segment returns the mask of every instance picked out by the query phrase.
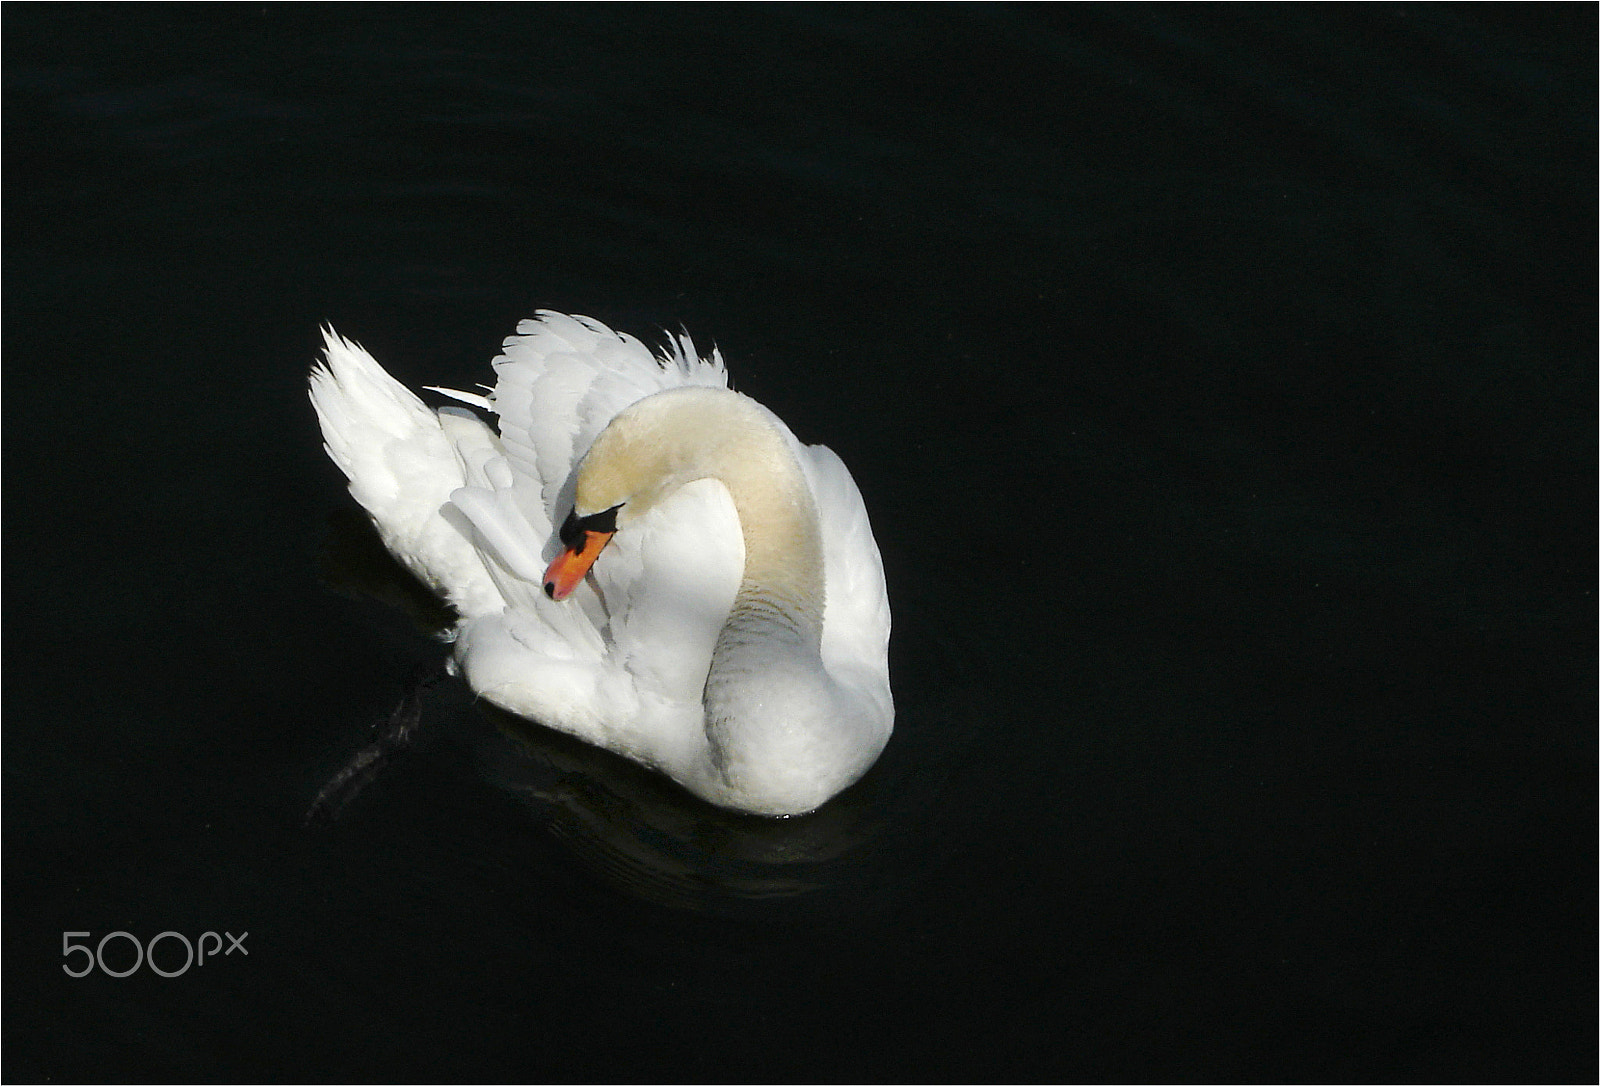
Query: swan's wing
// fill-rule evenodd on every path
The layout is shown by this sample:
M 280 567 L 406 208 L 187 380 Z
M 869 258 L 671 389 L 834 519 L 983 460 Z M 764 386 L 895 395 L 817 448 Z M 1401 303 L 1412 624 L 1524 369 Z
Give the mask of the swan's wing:
M 348 477 L 351 494 L 367 510 L 389 552 L 466 617 L 500 608 L 503 602 L 479 554 L 447 511 L 450 494 L 466 482 L 456 444 L 493 443 L 494 435 L 479 421 L 476 431 L 463 424 L 447 435 L 437 415 L 382 369 L 367 351 L 328 328 L 325 332 L 325 360 L 312 368 L 309 394 L 319 419 L 328 455 Z
M 883 698 L 888 699 L 887 651 L 891 620 L 882 562 L 860 491 L 842 460 L 825 445 L 803 446 L 801 461 L 813 490 L 823 537 L 826 591 L 822 653 L 825 665 L 832 673 L 864 672 L 882 687 Z
M 647 395 L 682 385 L 726 386 L 727 376 L 718 352 L 702 360 L 686 335 L 671 339 L 659 360 L 640 340 L 587 317 L 540 311 L 536 318 L 521 322 L 494 362 L 498 380 L 490 401 L 500 420 L 500 436 L 508 464 L 515 475 L 536 485 L 517 495 L 528 523 L 547 540 L 553 533 L 552 521 L 570 496 L 567 490 L 573 469 L 599 433 L 618 412 Z
M 598 663 L 604 650 L 596 622 L 581 610 L 557 604 L 544 595 L 542 586 L 545 564 L 540 552 L 544 535 L 536 534 L 525 518 L 519 500 L 519 481 L 509 466 L 500 445 L 482 421 L 462 408 L 444 407 L 439 412 L 441 426 L 452 436 L 460 435 L 455 444 L 465 483 L 453 491 L 445 515 L 457 524 L 476 549 L 507 610 L 522 615 L 518 629 L 529 646 L 565 659 Z

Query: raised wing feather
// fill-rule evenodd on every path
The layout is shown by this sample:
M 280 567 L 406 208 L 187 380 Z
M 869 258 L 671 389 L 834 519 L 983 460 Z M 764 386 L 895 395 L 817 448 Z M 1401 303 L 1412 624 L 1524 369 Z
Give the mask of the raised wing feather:
M 552 531 L 551 516 L 571 495 L 562 493 L 576 464 L 605 425 L 620 411 L 648 394 L 691 383 L 726 388 L 727 378 L 720 355 L 714 351 L 709 359 L 700 359 L 686 335 L 671 340 L 667 356 L 659 359 L 635 337 L 614 331 L 591 318 L 540 311 L 535 319 L 522 321 L 494 361 L 498 383 L 489 399 L 500 420 L 500 435 L 507 462 L 518 476 L 537 484 L 518 496 L 529 524 L 548 538 Z
M 327 452 L 349 479 L 351 493 L 370 515 L 387 548 L 426 584 L 444 597 L 467 618 L 499 609 L 504 603 L 479 553 L 466 539 L 448 512 L 450 495 L 465 482 L 463 466 L 437 415 L 381 368 L 365 349 L 325 328 L 325 359 L 311 371 L 310 397 L 321 424 Z M 478 421 L 475 431 L 460 426 L 457 439 L 493 443 L 494 434 Z

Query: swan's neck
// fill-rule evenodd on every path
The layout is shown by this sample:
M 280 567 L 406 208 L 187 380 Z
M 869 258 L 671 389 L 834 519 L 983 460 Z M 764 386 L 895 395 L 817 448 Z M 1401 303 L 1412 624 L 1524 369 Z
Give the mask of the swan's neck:
M 815 653 L 820 649 L 824 595 L 822 549 L 815 505 L 791 451 L 784 447 L 779 470 L 771 470 L 777 457 L 765 460 L 766 472 L 760 481 L 723 476 L 738 514 L 744 543 L 745 561 L 742 579 L 718 645 L 718 657 L 752 643 Z
M 770 813 L 792 813 L 813 808 L 824 798 L 815 788 L 835 775 L 833 750 L 840 749 L 833 736 L 841 724 L 832 711 L 831 683 L 823 666 L 820 652 L 825 589 L 820 533 L 813 498 L 790 448 L 783 449 L 789 470 L 771 472 L 759 487 L 745 487 L 739 479 L 722 476 L 733 498 L 745 544 L 745 565 L 742 580 L 714 649 L 703 692 L 709 763 L 722 784 L 743 796 L 742 802 L 771 804 Z
M 619 518 L 641 515 L 669 492 L 697 479 L 716 478 L 729 490 L 740 524 L 746 554 L 742 579 L 712 656 L 703 691 L 710 791 L 737 797 L 740 808 L 782 815 L 812 809 L 860 773 L 868 762 L 850 739 L 853 722 L 840 713 L 833 684 L 820 658 L 826 585 L 818 513 L 792 437 L 776 418 L 749 398 L 724 390 L 696 388 L 667 391 L 644 399 L 618 416 L 592 447 L 578 481 L 577 506 L 587 514 L 621 504 Z
M 575 506 L 587 514 L 619 504 L 621 518 L 639 517 L 679 487 L 703 478 L 716 478 L 727 488 L 739 517 L 745 552 L 744 575 L 722 638 L 731 651 L 757 638 L 816 652 L 820 643 L 824 587 L 822 548 L 817 511 L 791 437 L 777 418 L 754 401 L 726 389 L 680 388 L 645 397 L 617 416 L 595 441 L 579 473 Z
M 715 717 L 718 701 L 729 696 L 728 683 L 742 683 L 773 667 L 784 656 L 819 664 L 825 588 L 820 528 L 814 501 L 789 439 L 765 411 L 745 399 L 754 416 L 740 437 L 738 455 L 720 455 L 716 475 L 727 487 L 740 522 L 745 554 L 743 576 L 714 653 L 706 688 L 707 714 Z

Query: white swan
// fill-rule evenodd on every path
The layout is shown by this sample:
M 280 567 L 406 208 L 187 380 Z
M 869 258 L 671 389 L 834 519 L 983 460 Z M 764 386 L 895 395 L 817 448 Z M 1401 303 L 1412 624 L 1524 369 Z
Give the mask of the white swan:
M 546 312 L 521 323 L 494 362 L 498 380 L 490 395 L 434 390 L 499 416 L 499 434 L 474 413 L 452 405 L 431 411 L 357 345 L 326 329 L 326 358 L 311 373 L 311 393 L 326 445 L 392 554 L 456 608 L 454 662 L 476 693 L 503 708 L 655 768 L 715 805 L 774 817 L 812 811 L 861 776 L 884 748 L 894 721 L 887 662 L 890 617 L 881 561 L 859 491 L 841 460 L 824 446 L 803 446 L 771 411 L 729 388 L 720 353 L 701 359 L 686 334 L 672 339 L 659 360 L 638 340 L 589 318 Z

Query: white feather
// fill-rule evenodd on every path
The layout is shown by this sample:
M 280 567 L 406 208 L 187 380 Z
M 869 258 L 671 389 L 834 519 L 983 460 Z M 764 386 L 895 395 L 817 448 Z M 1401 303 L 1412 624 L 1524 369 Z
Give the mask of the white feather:
M 497 380 L 489 395 L 435 390 L 498 417 L 497 431 L 460 406 L 430 410 L 356 345 L 327 329 L 326 359 L 311 371 L 311 393 L 330 456 L 349 478 L 351 493 L 370 514 L 387 548 L 460 612 L 454 657 L 472 688 L 495 703 L 666 772 L 715 803 L 770 814 L 808 808 L 854 778 L 800 783 L 806 802 L 742 794 L 736 784 L 709 780 L 706 712 L 702 700 L 717 641 L 741 584 L 746 556 L 739 517 L 727 487 L 713 477 L 679 487 L 615 539 L 571 598 L 558 604 L 543 592 L 544 564 L 562 549 L 554 530 L 572 507 L 576 468 L 596 438 L 618 414 L 648 396 L 686 386 L 726 389 L 728 376 L 718 351 L 702 359 L 687 335 L 671 337 L 660 359 L 636 339 L 586 317 L 544 312 L 520 324 L 493 362 Z M 859 735 L 828 739 L 861 747 L 839 752 L 857 774 L 877 756 L 893 720 L 886 659 L 890 620 L 881 562 L 859 491 L 841 460 L 824 446 L 802 446 L 773 418 L 792 448 L 817 511 L 825 582 L 820 659 L 836 686 L 871 708 Z M 778 767 L 792 779 L 807 768 Z

